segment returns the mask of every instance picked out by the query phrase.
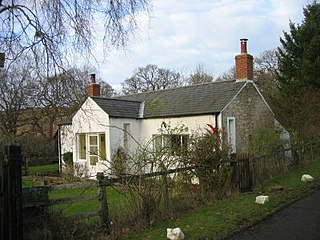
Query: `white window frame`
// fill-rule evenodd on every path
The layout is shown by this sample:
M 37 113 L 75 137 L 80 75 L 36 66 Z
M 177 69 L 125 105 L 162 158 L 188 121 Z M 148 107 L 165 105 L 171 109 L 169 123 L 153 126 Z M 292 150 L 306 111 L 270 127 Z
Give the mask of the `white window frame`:
M 100 133 L 78 133 L 77 136 L 77 159 L 80 161 L 87 161 L 90 167 L 91 166 L 96 166 L 91 164 L 90 163 L 90 156 L 94 156 L 98 156 L 97 162 L 100 161 L 104 161 L 107 159 L 102 159 L 100 154 L 101 150 L 100 141 L 101 135 L 104 135 L 105 137 L 105 155 L 107 155 L 106 136 L 107 135 L 103 132 L 98 132 Z M 80 158 L 80 135 L 84 135 L 85 137 L 85 154 L 86 158 L 84 159 Z M 97 155 L 94 154 L 92 155 L 90 151 L 90 147 L 92 146 L 94 146 L 90 144 L 90 137 L 93 136 L 97 138 L 97 145 L 94 145 L 95 146 L 97 147 Z
M 236 148 L 237 144 L 236 137 L 236 121 L 235 117 L 227 117 L 227 130 L 228 144 L 230 148 L 230 153 L 236 153 Z M 232 121 L 233 123 L 234 132 L 233 134 L 234 136 L 232 136 L 231 131 L 231 126 L 230 122 Z M 233 137 L 233 141 L 231 138 Z
M 87 134 L 83 133 L 78 133 L 77 135 L 77 139 L 76 146 L 77 152 L 76 157 L 77 155 L 77 160 L 82 161 L 86 161 L 87 159 L 87 151 L 88 147 L 87 140 Z M 80 149 L 80 135 L 84 135 L 85 152 L 85 158 L 81 158 Z

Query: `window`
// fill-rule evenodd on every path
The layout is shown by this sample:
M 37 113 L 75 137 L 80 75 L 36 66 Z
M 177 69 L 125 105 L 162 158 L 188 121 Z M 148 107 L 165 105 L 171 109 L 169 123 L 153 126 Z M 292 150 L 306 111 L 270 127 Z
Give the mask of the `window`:
M 171 155 L 181 155 L 183 151 L 187 151 L 187 144 L 189 136 L 190 135 L 171 134 L 173 135 L 154 135 L 153 138 L 153 145 L 154 151 L 155 151 L 159 152 L 163 150 L 169 151 L 170 156 Z
M 228 139 L 228 143 L 230 148 L 230 152 L 232 153 L 236 153 L 236 135 L 235 118 L 233 117 L 228 117 L 227 120 L 227 125 Z
M 96 165 L 97 160 L 106 160 L 106 140 L 104 132 L 103 134 L 78 134 L 78 158 L 82 160 L 86 160 L 88 155 L 90 165 Z M 87 145 L 88 143 L 88 147 L 87 149 Z
M 86 135 L 84 134 L 79 134 L 78 137 L 78 153 L 79 159 L 86 159 Z
M 99 154 L 100 160 L 106 160 L 106 147 L 105 134 L 99 134 Z

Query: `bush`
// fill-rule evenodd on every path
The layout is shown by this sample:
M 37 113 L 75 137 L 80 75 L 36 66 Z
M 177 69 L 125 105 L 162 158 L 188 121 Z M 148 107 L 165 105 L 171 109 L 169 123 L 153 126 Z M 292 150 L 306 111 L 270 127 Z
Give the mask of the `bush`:
M 196 170 L 196 175 L 199 179 L 200 186 L 203 194 L 205 195 L 209 195 L 213 193 L 220 196 L 222 192 L 226 192 L 230 190 L 231 182 L 231 177 L 230 170 L 227 166 L 226 162 L 229 158 L 228 157 L 228 150 L 227 146 L 223 145 L 221 140 L 223 132 L 212 126 L 208 123 L 207 133 L 200 137 L 194 137 L 191 141 L 190 160 L 192 164 L 199 166 Z
M 67 152 L 63 154 L 63 160 L 66 165 L 73 165 L 73 152 Z
M 116 152 L 113 156 L 113 166 L 114 174 L 117 176 L 122 176 L 126 174 L 126 164 L 128 157 L 128 155 L 122 147 L 119 147 Z
M 277 153 L 280 151 L 283 152 L 283 148 L 285 143 L 281 138 L 281 131 L 274 128 L 271 128 L 264 125 L 258 125 L 254 130 L 249 142 L 249 151 L 251 155 L 256 156 L 263 156 L 272 154 Z

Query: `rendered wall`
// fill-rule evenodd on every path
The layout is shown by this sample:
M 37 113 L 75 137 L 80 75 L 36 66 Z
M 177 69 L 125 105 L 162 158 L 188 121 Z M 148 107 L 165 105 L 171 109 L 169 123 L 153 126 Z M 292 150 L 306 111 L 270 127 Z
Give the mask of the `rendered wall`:
M 110 139 L 109 124 L 109 116 L 89 97 L 75 115 L 72 120 L 73 144 L 73 159 L 75 170 L 79 172 L 79 175 L 81 175 L 81 171 L 84 172 L 82 176 L 86 175 L 92 178 L 96 176 L 97 172 L 103 172 L 110 173 L 110 157 L 111 159 L 110 150 L 110 141 L 107 140 Z M 79 159 L 77 148 L 77 133 L 92 134 L 105 134 L 106 142 L 106 161 L 98 161 L 95 166 L 90 166 L 89 161 L 89 155 L 87 152 L 87 159 L 83 160 Z M 88 147 L 88 141 L 87 144 Z

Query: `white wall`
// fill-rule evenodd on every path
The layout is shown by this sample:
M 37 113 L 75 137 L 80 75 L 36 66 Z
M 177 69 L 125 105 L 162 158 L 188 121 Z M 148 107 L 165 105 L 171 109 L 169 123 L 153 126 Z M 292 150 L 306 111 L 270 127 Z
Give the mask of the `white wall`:
M 86 174 L 93 178 L 95 177 L 97 172 L 110 172 L 110 160 L 111 158 L 109 148 L 110 150 L 110 141 L 107 140 L 110 139 L 109 122 L 109 116 L 89 97 L 84 103 L 79 110 L 75 115 L 72 120 L 72 131 L 74 136 L 73 141 L 73 160 L 75 167 L 81 169 L 78 171 L 86 171 Z M 106 138 L 106 161 L 98 161 L 96 166 L 89 166 L 89 158 L 87 155 L 87 160 L 79 160 L 77 148 L 77 141 L 76 136 L 80 133 L 90 134 L 97 133 L 104 133 Z M 87 146 L 89 145 L 87 142 Z
M 215 116 L 213 115 L 195 115 L 197 116 L 180 117 L 170 118 L 152 119 L 148 119 L 142 120 L 141 129 L 143 129 L 143 131 L 141 131 L 140 137 L 140 141 L 142 142 L 146 142 L 150 140 L 151 139 L 153 134 L 158 134 L 161 127 L 162 122 L 164 122 L 172 128 L 179 127 L 183 126 L 188 127 L 188 131 L 187 134 L 193 135 L 204 131 L 205 128 L 207 128 L 207 124 L 212 124 L 210 125 L 216 126 L 215 120 Z
M 170 118 L 148 119 L 134 119 L 114 118 L 110 118 L 110 132 L 111 140 L 110 138 L 111 148 L 111 155 L 113 155 L 119 147 L 119 146 L 123 147 L 123 123 L 130 123 L 130 134 L 134 137 L 130 139 L 130 144 L 129 153 L 133 156 L 137 156 L 136 150 L 140 144 L 143 147 L 147 147 L 152 148 L 152 138 L 154 134 L 159 134 L 160 132 L 161 124 L 164 122 L 172 128 L 179 127 L 183 125 L 189 129 L 185 134 L 193 135 L 194 134 L 199 134 L 205 131 L 204 129 L 207 128 L 207 124 L 211 124 L 215 126 L 215 115 L 207 115 L 205 116 L 194 116 L 184 117 Z M 135 163 L 127 163 L 128 171 L 134 173 L 136 169 Z
M 140 132 L 145 130 L 140 128 L 142 127 L 141 126 L 142 120 L 138 119 L 115 118 L 114 118 L 110 118 L 110 133 L 111 153 L 111 157 L 121 145 L 122 148 L 123 146 L 123 138 L 124 134 L 123 129 L 123 124 L 126 123 L 130 123 L 130 135 L 133 136 L 129 138 L 129 152 L 134 153 L 136 148 L 138 147 L 138 143 L 140 140 Z
M 114 118 L 110 118 L 110 132 L 111 154 L 120 146 L 124 147 L 123 146 L 123 123 L 130 123 L 130 132 L 134 139 L 130 139 L 130 151 L 134 152 L 139 143 L 143 145 L 152 139 L 153 135 L 158 133 L 162 123 L 164 122 L 172 128 L 179 127 L 183 125 L 189 128 L 186 134 L 196 134 L 204 130 L 208 126 L 205 124 L 211 124 L 215 126 L 215 115 L 198 115 L 196 116 L 169 118 L 143 119 L 134 119 Z

